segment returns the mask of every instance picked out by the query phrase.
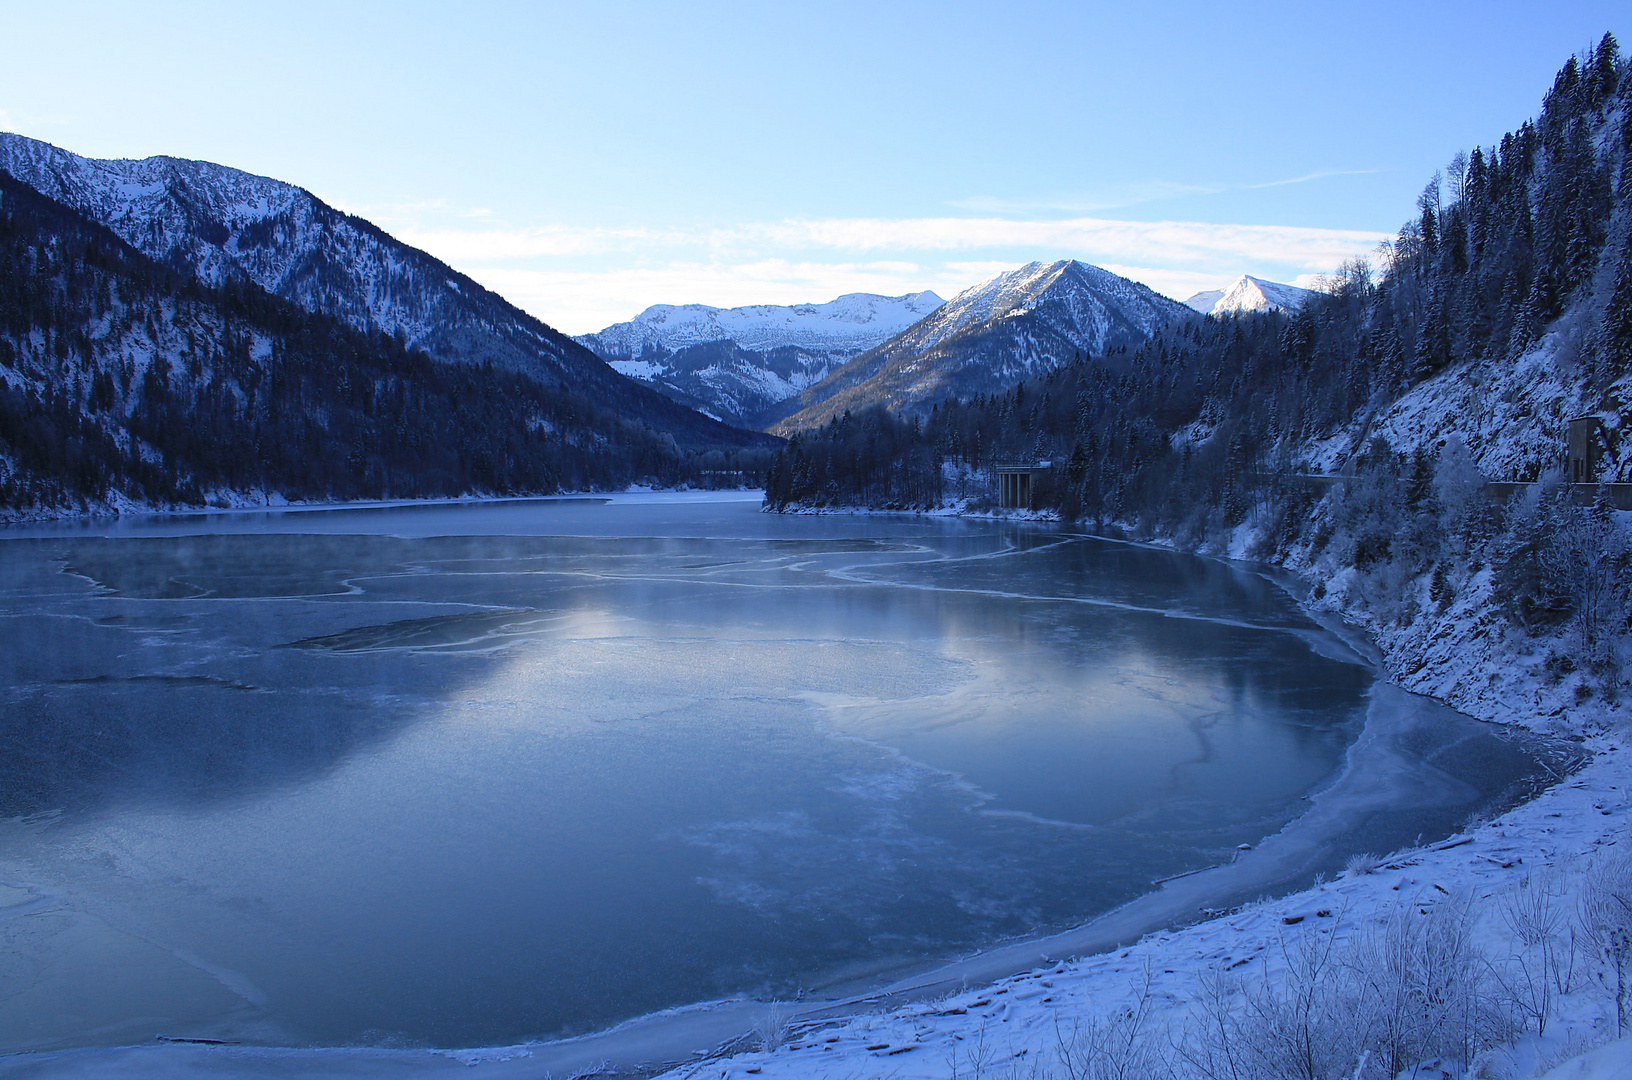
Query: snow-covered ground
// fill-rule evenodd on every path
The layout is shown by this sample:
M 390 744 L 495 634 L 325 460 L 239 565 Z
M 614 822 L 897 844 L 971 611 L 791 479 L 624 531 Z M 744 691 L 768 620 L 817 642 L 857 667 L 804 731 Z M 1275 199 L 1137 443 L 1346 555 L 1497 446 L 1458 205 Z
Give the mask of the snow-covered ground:
M 1603 401 L 1626 400 L 1632 393 L 1632 376 L 1621 376 L 1600 399 L 1590 395 L 1580 374 L 1581 320 L 1572 313 L 1519 357 L 1509 362 L 1464 361 L 1442 370 L 1374 413 L 1360 413 L 1345 427 L 1302 448 L 1300 469 L 1318 473 L 1335 473 L 1372 438 L 1381 438 L 1398 452 L 1420 447 L 1435 453 L 1453 433 L 1467 446 L 1485 479 L 1495 481 L 1529 480 L 1560 466 L 1569 419 L 1584 413 L 1598 415 L 1612 436 L 1619 436 L 1620 417 L 1614 410 L 1601 410 Z M 1612 437 L 1600 466 L 1600 477 L 1617 483 L 1632 477 L 1627 440 Z

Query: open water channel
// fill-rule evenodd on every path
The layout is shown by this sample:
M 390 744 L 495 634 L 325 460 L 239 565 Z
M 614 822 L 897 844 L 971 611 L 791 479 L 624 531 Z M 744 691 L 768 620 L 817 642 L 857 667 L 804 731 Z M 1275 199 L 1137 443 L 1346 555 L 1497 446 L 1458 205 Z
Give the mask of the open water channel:
M 1289 825 L 1340 772 L 1366 717 L 1377 673 L 1265 579 L 1235 566 L 1030 524 L 915 517 L 783 517 L 759 513 L 758 496 L 739 493 L 161 517 L 0 531 L 0 1052 L 193 1037 L 285 1045 L 482 1046 L 591 1031 L 652 1010 L 731 995 L 817 997 L 1009 939 L 1067 928 L 1151 890 L 1153 880 L 1221 862 Z M 1536 768 L 1522 750 L 1444 709 L 1404 740 L 1418 794 L 1356 811 L 1284 883 L 1437 833 L 1508 797 Z

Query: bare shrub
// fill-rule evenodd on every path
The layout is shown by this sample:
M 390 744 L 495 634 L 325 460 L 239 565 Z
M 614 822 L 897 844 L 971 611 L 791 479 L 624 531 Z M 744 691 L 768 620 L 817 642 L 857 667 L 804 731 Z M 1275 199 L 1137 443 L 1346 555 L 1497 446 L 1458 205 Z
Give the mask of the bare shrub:
M 1629 544 L 1626 530 L 1611 518 L 1568 506 L 1561 514 L 1562 520 L 1540 557 L 1544 577 L 1556 592 L 1566 597 L 1572 612 L 1571 624 L 1583 653 L 1592 664 L 1605 668 L 1614 661 L 1616 640 L 1626 624 L 1629 605 L 1627 579 Z
M 1134 984 L 1130 999 L 1104 1017 L 1072 1021 L 1068 1028 L 1056 1023 L 1056 1057 L 1061 1069 L 1060 1080 L 1144 1080 L 1149 1077 L 1169 1075 L 1168 1040 L 1152 1023 L 1152 971 L 1147 967 L 1139 981 Z
M 1247 1080 L 1250 1076 L 1250 1049 L 1242 1042 L 1243 1026 L 1237 1003 L 1243 995 L 1242 982 L 1221 965 L 1215 965 L 1202 973 L 1199 990 L 1185 1035 L 1175 1046 L 1177 1057 L 1193 1075 L 1209 1080 Z
M 1345 871 L 1348 876 L 1353 877 L 1368 875 L 1375 872 L 1381 863 L 1377 855 L 1366 853 L 1357 853 L 1349 857 L 1345 865 Z
M 752 1033 L 753 1038 L 759 1049 L 767 1051 L 775 1050 L 785 1042 L 789 1031 L 788 1015 L 784 1010 L 780 1002 L 773 1001 L 755 1020 Z
M 1246 1075 L 1267 1080 L 1323 1080 L 1346 1070 L 1362 1052 L 1352 1020 L 1352 995 L 1340 961 L 1335 931 L 1308 930 L 1278 945 L 1282 969 L 1278 978 L 1271 979 L 1267 970 L 1261 972 L 1257 985 L 1244 990 L 1239 1025 L 1231 1038 L 1247 1068 Z
M 1568 993 L 1574 988 L 1577 952 L 1576 929 L 1573 925 L 1565 884 L 1556 872 L 1550 871 L 1527 875 L 1497 896 L 1497 911 L 1513 942 L 1512 954 L 1492 969 L 1514 1007 L 1521 1012 L 1538 1036 L 1543 1035 L 1553 1011 L 1554 996 Z
M 1480 1052 L 1508 1041 L 1515 1033 L 1510 1011 L 1504 1008 L 1488 978 L 1489 965 L 1472 941 L 1469 900 L 1464 896 L 1445 899 L 1422 915 L 1414 904 L 1395 909 L 1380 926 L 1356 942 L 1351 960 L 1357 993 L 1356 1019 L 1379 1068 L 1390 1077 L 1430 1059 L 1455 1061 L 1464 1071 Z
M 1489 966 L 1472 942 L 1468 900 L 1453 897 L 1420 914 L 1417 905 L 1402 906 L 1369 931 L 1346 938 L 1337 927 L 1310 929 L 1281 944 L 1276 967 L 1265 964 L 1255 974 L 1239 981 L 1219 969 L 1205 974 L 1187 1027 L 1175 1050 L 1181 1063 L 1202 1080 L 1326 1080 L 1337 1077 L 1383 1080 L 1433 1060 L 1465 1072 L 1481 1053 L 1509 1041 L 1517 1029 L 1488 975 Z
M 997 1051 L 988 1038 L 986 1024 L 982 1022 L 973 1039 L 969 1040 L 961 1047 L 954 1045 L 948 1055 L 950 1080 L 984 1080 L 993 1069 L 997 1059 Z
M 1604 855 L 1588 870 L 1581 895 L 1579 918 L 1582 934 L 1596 958 L 1604 962 L 1603 982 L 1614 1001 L 1617 1037 L 1624 1035 L 1628 1026 L 1629 979 L 1632 975 L 1632 852 L 1623 844 Z

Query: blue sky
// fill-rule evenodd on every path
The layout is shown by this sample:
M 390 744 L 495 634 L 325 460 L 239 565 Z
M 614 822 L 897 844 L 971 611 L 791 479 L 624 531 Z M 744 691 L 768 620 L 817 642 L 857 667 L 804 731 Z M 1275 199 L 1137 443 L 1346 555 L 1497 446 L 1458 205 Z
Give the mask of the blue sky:
M 848 291 L 951 293 L 1029 259 L 1084 258 L 1181 298 L 1244 273 L 1305 282 L 1400 226 L 1426 180 L 1459 149 L 1492 142 L 1533 114 L 1562 61 L 1610 30 L 1632 47 L 1625 1 L 1533 3 L 802 3 L 100 5 L 3 1 L 8 57 L 0 69 L 0 127 L 100 158 L 169 154 L 207 159 L 294 182 L 432 252 L 555 325 L 576 334 L 631 316 L 650 303 L 818 302 Z

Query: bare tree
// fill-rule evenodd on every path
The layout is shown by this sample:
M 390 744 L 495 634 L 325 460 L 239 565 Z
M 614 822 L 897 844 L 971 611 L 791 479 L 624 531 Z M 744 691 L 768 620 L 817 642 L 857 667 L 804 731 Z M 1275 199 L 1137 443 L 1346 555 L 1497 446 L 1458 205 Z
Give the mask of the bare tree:
M 1450 184 L 1453 202 L 1458 203 L 1462 202 L 1466 193 L 1469 158 L 1467 152 L 1459 150 L 1453 157 L 1447 167 L 1446 174 Z

